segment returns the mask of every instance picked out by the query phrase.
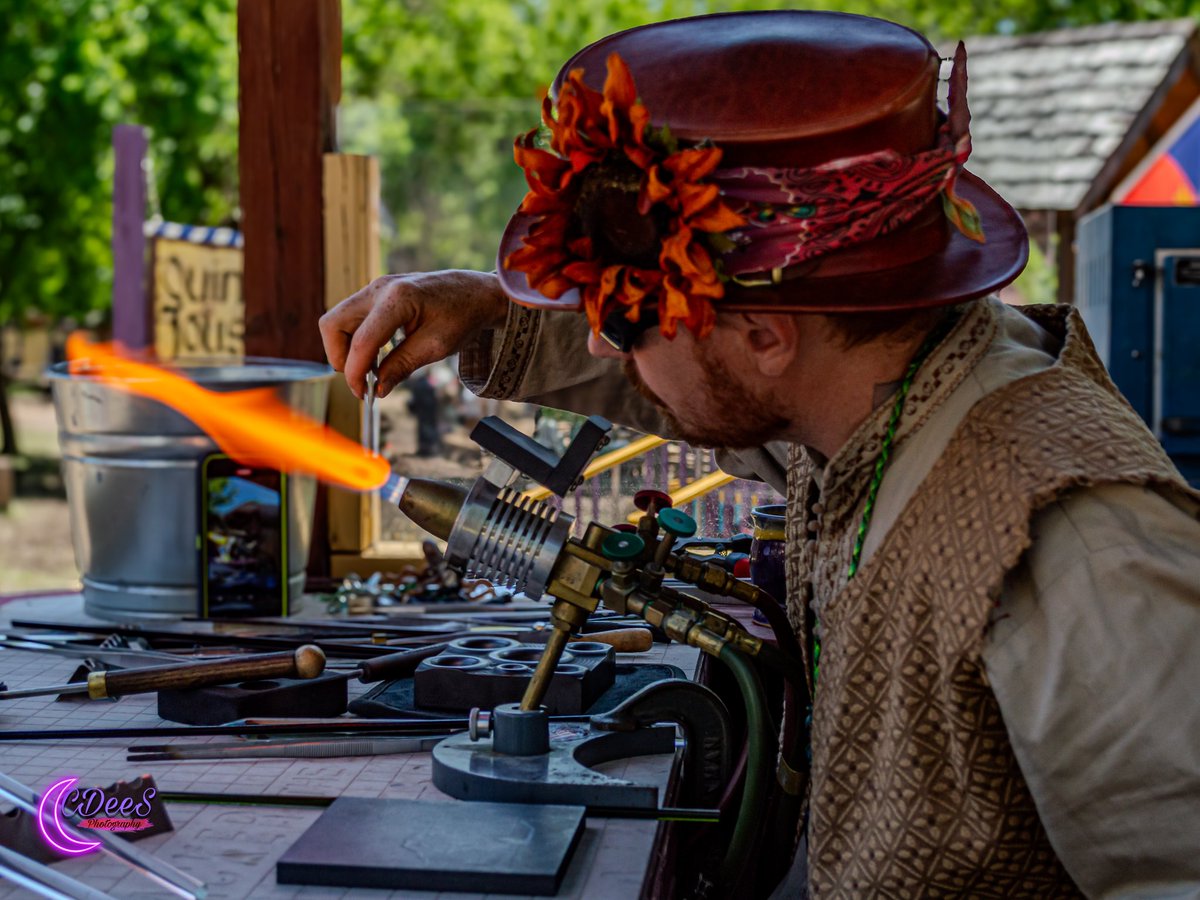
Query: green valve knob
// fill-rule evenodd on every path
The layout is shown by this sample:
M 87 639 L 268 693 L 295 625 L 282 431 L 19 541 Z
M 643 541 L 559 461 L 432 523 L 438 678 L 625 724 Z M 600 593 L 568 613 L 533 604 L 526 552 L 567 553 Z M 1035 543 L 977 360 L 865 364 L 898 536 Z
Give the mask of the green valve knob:
M 604 540 L 601 547 L 602 554 L 608 559 L 616 561 L 637 559 L 643 552 L 645 548 L 645 543 L 641 537 L 633 533 L 618 532 L 608 535 Z
M 696 521 L 690 516 L 675 508 L 666 508 L 659 511 L 657 519 L 660 526 L 676 538 L 693 536 L 696 532 Z

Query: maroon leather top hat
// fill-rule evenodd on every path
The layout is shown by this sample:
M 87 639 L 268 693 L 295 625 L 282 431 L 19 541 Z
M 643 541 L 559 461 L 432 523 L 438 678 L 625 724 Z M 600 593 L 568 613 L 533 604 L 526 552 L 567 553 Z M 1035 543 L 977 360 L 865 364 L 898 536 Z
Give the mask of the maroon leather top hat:
M 583 49 L 564 65 L 546 102 L 552 147 L 539 150 L 532 132 L 517 140 L 517 160 L 525 169 L 532 191 L 505 231 L 499 253 L 499 279 L 511 300 L 534 307 L 586 309 L 594 326 L 617 310 L 632 320 L 657 300 L 661 321 L 683 321 L 700 334 L 712 323 L 711 307 L 808 312 L 850 312 L 925 308 L 977 298 L 1012 282 L 1027 261 L 1027 234 L 1017 213 L 980 179 L 961 168 L 970 149 L 965 98 L 965 54 L 960 47 L 951 79 L 949 115 L 935 106 L 940 59 L 924 36 L 894 23 L 868 17 L 824 12 L 782 11 L 712 15 L 648 25 L 609 36 Z

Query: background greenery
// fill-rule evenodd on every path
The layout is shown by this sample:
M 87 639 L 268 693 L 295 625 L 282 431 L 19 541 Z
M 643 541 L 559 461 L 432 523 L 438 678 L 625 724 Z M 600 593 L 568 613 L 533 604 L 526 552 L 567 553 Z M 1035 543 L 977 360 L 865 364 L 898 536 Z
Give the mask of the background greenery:
M 152 131 L 152 211 L 174 221 L 237 225 L 237 123 L 236 0 L 0 0 L 0 327 L 19 324 L 31 313 L 50 317 L 77 316 L 108 307 L 110 290 L 111 127 L 124 121 L 145 125 Z M 511 138 L 537 121 L 539 94 L 573 50 L 612 31 L 652 21 L 712 11 L 797 6 L 771 0 L 344 0 L 344 97 L 340 125 L 343 150 L 376 154 L 382 161 L 388 268 L 398 270 L 453 266 L 491 267 L 498 233 L 523 192 L 521 176 L 511 160 Z M 922 29 L 935 40 L 972 34 L 1037 30 L 1119 19 L 1160 18 L 1194 14 L 1200 0 L 816 0 L 807 6 L 881 15 Z M 0 358 L 0 426 L 7 420 Z M 10 429 L 4 427 L 4 450 L 12 451 Z

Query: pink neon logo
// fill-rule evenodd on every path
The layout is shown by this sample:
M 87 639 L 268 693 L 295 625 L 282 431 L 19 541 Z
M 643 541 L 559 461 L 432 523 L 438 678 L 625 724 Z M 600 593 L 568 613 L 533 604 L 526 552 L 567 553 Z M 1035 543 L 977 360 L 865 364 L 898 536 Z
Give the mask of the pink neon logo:
M 55 783 L 43 793 L 38 806 L 38 828 L 41 835 L 48 845 L 64 855 L 77 856 L 92 852 L 100 846 L 100 841 L 84 841 L 75 837 L 68 832 L 62 819 L 63 797 L 77 784 L 78 778 L 68 777 Z

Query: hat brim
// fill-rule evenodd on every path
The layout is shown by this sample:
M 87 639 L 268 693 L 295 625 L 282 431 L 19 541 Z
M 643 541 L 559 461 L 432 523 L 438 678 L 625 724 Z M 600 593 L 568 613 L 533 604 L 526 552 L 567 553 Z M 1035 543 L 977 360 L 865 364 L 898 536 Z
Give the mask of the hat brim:
M 716 301 L 716 309 L 818 313 L 851 313 L 930 308 L 962 302 L 991 294 L 1015 280 L 1028 262 L 1028 235 L 1018 213 L 980 178 L 964 169 L 956 183 L 956 194 L 974 204 L 987 242 L 981 244 L 950 228 L 950 237 L 938 252 L 899 267 L 828 277 L 803 277 L 784 282 L 779 289 L 764 291 L 760 301 L 753 289 L 739 291 L 737 297 Z M 576 288 L 553 300 L 531 288 L 523 272 L 507 269 L 503 262 L 519 247 L 537 217 L 517 213 L 510 220 L 500 242 L 497 265 L 501 287 L 512 301 L 535 309 L 580 310 L 583 302 Z

